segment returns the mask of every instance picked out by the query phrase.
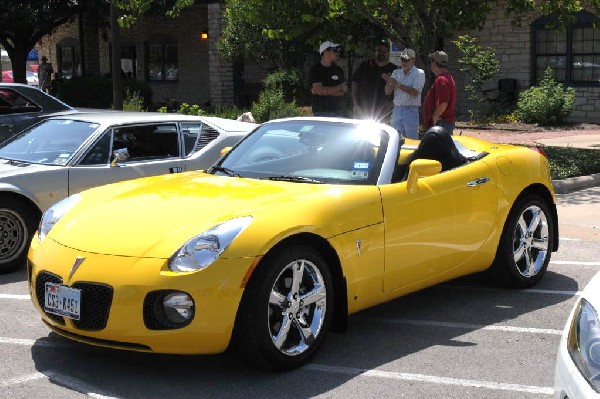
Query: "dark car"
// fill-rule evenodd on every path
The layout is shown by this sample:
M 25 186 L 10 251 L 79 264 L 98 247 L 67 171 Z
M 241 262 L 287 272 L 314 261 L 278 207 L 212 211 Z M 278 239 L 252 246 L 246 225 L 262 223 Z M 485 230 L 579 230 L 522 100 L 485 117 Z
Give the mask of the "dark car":
M 76 112 L 76 110 L 50 95 L 43 92 L 35 87 L 23 84 L 13 83 L 0 83 L 0 142 L 41 120 L 57 113 L 67 113 Z

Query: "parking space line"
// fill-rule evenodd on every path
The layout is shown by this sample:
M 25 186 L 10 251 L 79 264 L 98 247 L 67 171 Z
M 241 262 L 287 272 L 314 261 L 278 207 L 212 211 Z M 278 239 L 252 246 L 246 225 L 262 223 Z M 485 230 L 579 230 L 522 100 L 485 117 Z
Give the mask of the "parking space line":
M 551 264 L 558 265 L 569 265 L 588 266 L 600 266 L 600 262 L 594 261 L 562 261 L 554 260 L 556 261 L 552 261 L 548 262 Z
M 493 331 L 512 332 L 547 335 L 561 335 L 562 330 L 554 329 L 531 328 L 500 325 L 485 325 L 465 323 L 431 321 L 410 319 L 392 319 L 362 316 L 354 316 L 358 319 L 381 323 L 400 324 L 406 325 L 427 326 L 450 328 L 455 328 L 471 330 L 484 330 Z
M 25 300 L 29 300 L 32 298 L 28 295 L 24 295 L 10 294 L 0 294 L 0 299 L 8 299 Z
M 73 391 L 79 392 L 96 399 L 116 399 L 116 397 L 103 394 L 97 393 L 98 390 L 83 381 L 62 374 L 51 372 L 37 372 L 27 375 L 14 378 L 4 381 L 0 381 L 0 388 L 6 388 L 15 385 L 23 384 L 32 381 L 43 379 L 48 379 L 49 381 Z
M 306 369 L 324 372 L 356 376 L 380 378 L 405 381 L 413 381 L 429 383 L 488 389 L 525 393 L 530 393 L 548 395 L 553 395 L 554 391 L 553 387 L 545 387 L 483 381 L 434 376 L 421 374 L 393 372 L 345 367 L 323 365 L 311 363 L 304 367 Z
M 32 346 L 35 344 L 36 340 L 28 339 L 21 339 L 4 337 L 0 337 L 0 344 L 10 344 L 17 345 Z
M 442 285 L 431 287 L 434 288 L 452 289 L 461 290 L 484 291 L 497 292 L 508 292 L 512 293 L 516 292 L 520 293 L 545 294 L 567 296 L 571 297 L 580 295 L 582 291 L 555 290 L 530 288 L 524 289 L 508 289 L 488 287 L 478 286 L 470 286 L 450 285 L 446 285 L 442 284 Z
M 6 388 L 10 386 L 26 383 L 30 381 L 38 380 L 39 379 L 45 378 L 47 377 L 43 374 L 38 372 L 35 373 L 19 377 L 9 379 L 5 381 L 0 381 L 0 387 L 2 388 Z
M 116 399 L 117 397 L 108 395 L 105 393 L 99 393 L 98 394 L 99 390 L 83 381 L 66 375 L 49 371 L 50 372 L 45 372 L 50 381 L 62 386 L 66 388 L 86 395 L 98 399 Z

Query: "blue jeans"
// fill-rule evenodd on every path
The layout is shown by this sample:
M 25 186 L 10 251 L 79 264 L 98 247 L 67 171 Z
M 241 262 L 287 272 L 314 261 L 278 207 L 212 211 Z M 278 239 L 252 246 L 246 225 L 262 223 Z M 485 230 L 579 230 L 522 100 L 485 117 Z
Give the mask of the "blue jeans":
M 450 135 L 453 135 L 453 131 L 455 128 L 455 122 L 448 122 L 441 119 L 439 119 L 436 124 L 436 126 L 440 126 L 444 128 Z
M 394 106 L 394 107 L 391 119 L 391 126 L 393 127 L 406 137 L 413 139 L 418 139 L 419 119 L 419 107 L 415 106 Z

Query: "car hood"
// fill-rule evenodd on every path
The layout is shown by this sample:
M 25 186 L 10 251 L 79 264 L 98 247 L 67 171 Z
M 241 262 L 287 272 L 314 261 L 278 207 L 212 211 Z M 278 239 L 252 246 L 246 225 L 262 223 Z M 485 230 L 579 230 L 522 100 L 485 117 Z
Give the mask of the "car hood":
M 166 175 L 123 182 L 93 189 L 81 193 L 83 199 L 55 225 L 47 237 L 65 246 L 87 252 L 124 256 L 168 258 L 189 239 L 223 222 L 236 217 L 251 216 L 254 220 L 224 255 L 231 257 L 260 255 L 281 239 L 294 233 L 307 232 L 318 234 L 326 238 L 383 221 L 379 191 L 376 186 L 344 186 L 283 182 L 208 175 L 200 171 L 175 175 Z
M 25 162 L 17 161 L 11 161 L 4 159 L 0 158 L 0 184 L 5 183 L 8 178 L 18 175 L 22 175 L 41 172 L 54 169 L 62 166 L 55 166 L 29 163 Z

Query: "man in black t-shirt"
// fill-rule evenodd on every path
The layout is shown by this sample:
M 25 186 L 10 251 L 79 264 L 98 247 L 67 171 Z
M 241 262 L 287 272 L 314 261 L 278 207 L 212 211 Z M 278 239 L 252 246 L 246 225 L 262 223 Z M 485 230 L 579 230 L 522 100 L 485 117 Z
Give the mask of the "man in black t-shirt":
M 309 71 L 309 77 L 311 85 L 312 101 L 312 111 L 314 116 L 330 116 L 343 117 L 342 101 L 342 97 L 347 91 L 347 85 L 343 70 L 335 62 L 340 45 L 330 41 L 326 41 L 320 44 L 319 50 L 321 57 L 320 62 L 312 66 Z
M 359 65 L 353 76 L 352 82 L 352 92 L 354 103 L 354 117 L 358 119 L 370 119 L 379 121 L 389 116 L 393 108 L 393 95 L 385 95 L 385 89 L 386 81 L 381 75 L 390 75 L 398 67 L 389 61 L 389 44 L 385 41 L 380 41 L 376 43 L 375 54 L 375 58 L 364 61 Z

